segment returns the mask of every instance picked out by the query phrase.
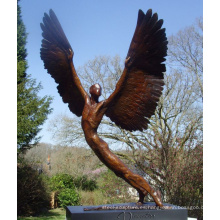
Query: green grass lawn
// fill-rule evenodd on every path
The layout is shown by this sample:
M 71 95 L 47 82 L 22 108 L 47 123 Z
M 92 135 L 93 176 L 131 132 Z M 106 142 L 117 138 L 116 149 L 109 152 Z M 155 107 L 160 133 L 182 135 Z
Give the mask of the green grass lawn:
M 50 219 L 55 220 L 65 220 L 66 214 L 66 210 L 61 208 L 56 208 L 58 209 L 49 210 L 48 213 L 47 213 L 43 215 L 41 215 L 37 217 L 18 217 L 17 220 L 30 220 L 35 219 L 42 220 L 46 220 Z

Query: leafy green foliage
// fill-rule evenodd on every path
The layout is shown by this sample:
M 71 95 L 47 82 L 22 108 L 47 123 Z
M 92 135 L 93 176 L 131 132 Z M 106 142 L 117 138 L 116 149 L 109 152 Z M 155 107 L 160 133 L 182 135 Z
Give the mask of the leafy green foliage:
M 18 188 L 17 195 L 17 213 L 19 216 L 23 216 L 34 215 L 40 212 L 44 209 L 49 207 L 50 198 L 48 190 L 43 179 L 39 176 L 38 172 L 29 166 L 23 163 L 24 164 L 19 164 L 17 168 L 17 190 Z
M 51 98 L 46 97 L 42 98 L 38 98 L 37 94 L 41 88 L 41 85 L 35 86 L 35 80 L 29 78 L 23 83 L 18 85 L 17 90 L 17 138 L 19 151 L 23 151 L 29 148 L 32 141 L 33 145 L 39 141 L 39 137 L 37 135 L 41 129 L 40 127 L 44 122 L 47 118 L 47 116 L 52 110 L 48 108 L 51 102 Z
M 52 111 L 49 107 L 52 100 L 51 97 L 46 96 L 42 98 L 38 97 L 38 91 L 42 88 L 40 84 L 36 85 L 36 81 L 26 74 L 27 64 L 26 57 L 27 55 L 25 46 L 27 36 L 24 24 L 21 17 L 21 10 L 18 4 L 17 11 L 17 141 L 18 153 L 23 152 L 31 147 L 31 144 L 35 144 L 39 141 L 39 137 L 37 135 L 41 129 L 40 127 L 44 122 L 47 118 L 47 115 Z
M 59 206 L 64 207 L 64 208 L 69 205 L 79 205 L 80 198 L 79 194 L 76 190 L 75 186 L 73 182 L 73 178 L 71 175 L 65 174 L 59 174 L 52 176 L 49 181 L 51 191 L 57 191 L 58 197 L 57 195 Z
M 51 190 L 56 191 L 57 191 L 67 188 L 71 189 L 75 189 L 74 183 L 73 182 L 73 178 L 72 176 L 67 174 L 61 174 L 63 173 L 55 175 L 50 178 L 50 186 Z
M 79 194 L 73 189 L 68 188 L 61 190 L 58 196 L 60 206 L 64 208 L 66 208 L 66 206 L 70 206 L 79 205 L 80 198 Z
M 80 176 L 74 179 L 74 184 L 77 188 L 87 191 L 93 191 L 98 188 L 97 183 L 95 180 L 87 178 L 89 177 L 85 175 L 81 176 Z
M 50 186 L 51 190 L 56 191 L 58 191 L 67 188 L 74 189 L 75 187 L 86 191 L 93 191 L 98 188 L 97 183 L 95 180 L 87 178 L 89 177 L 85 175 L 74 178 L 71 175 L 67 174 L 60 173 L 51 177 L 49 181 L 50 181 Z

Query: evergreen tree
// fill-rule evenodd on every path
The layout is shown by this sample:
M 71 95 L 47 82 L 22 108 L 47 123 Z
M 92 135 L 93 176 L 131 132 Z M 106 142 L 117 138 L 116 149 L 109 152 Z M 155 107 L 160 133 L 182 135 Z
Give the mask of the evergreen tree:
M 27 67 L 27 63 L 26 59 L 27 55 L 26 48 L 25 49 L 27 35 L 24 24 L 22 20 L 21 13 L 21 9 L 19 5 L 17 5 L 17 143 L 18 153 L 24 152 L 27 149 L 38 142 L 40 137 L 36 137 L 41 129 L 40 126 L 44 123 L 47 118 L 47 115 L 53 110 L 49 107 L 53 98 L 46 96 L 42 98 L 37 95 L 40 89 L 42 88 L 40 83 L 37 85 L 35 80 L 31 78 L 31 76 L 26 74 Z

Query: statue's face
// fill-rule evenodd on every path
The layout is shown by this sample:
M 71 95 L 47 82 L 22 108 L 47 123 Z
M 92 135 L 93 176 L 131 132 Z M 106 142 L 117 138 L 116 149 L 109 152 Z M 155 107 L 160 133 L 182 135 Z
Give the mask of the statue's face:
M 90 89 L 90 94 L 96 97 L 102 96 L 101 95 L 102 89 L 100 85 L 99 84 L 95 84 L 91 86 Z

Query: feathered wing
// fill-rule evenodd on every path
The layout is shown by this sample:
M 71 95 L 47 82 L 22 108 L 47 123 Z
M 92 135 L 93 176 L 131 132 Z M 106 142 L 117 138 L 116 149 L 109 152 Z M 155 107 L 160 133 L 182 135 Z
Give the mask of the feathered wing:
M 139 11 L 137 24 L 125 62 L 125 67 L 121 77 L 118 82 L 115 90 L 109 98 L 105 101 L 106 115 L 121 128 L 131 131 L 146 129 L 149 122 L 149 118 L 154 114 L 157 104 L 162 93 L 164 83 L 163 80 L 163 74 L 166 70 L 164 62 L 167 54 L 167 46 L 168 42 L 165 33 L 165 29 L 161 29 L 164 20 L 158 20 L 158 16 L 156 13 L 152 15 L 152 11 L 150 8 L 145 15 L 140 9 Z
M 50 9 L 49 15 L 45 13 L 43 19 L 43 25 L 41 22 L 42 34 L 43 38 L 40 53 L 41 58 L 44 62 L 44 66 L 47 70 L 50 75 L 54 78 L 56 83 L 58 83 L 57 89 L 62 98 L 64 103 L 68 103 L 69 108 L 72 112 L 78 116 L 82 115 L 84 104 L 84 100 L 86 93 L 81 84 L 79 79 L 77 75 L 72 61 L 73 55 L 73 51 L 57 18 L 54 12 Z

